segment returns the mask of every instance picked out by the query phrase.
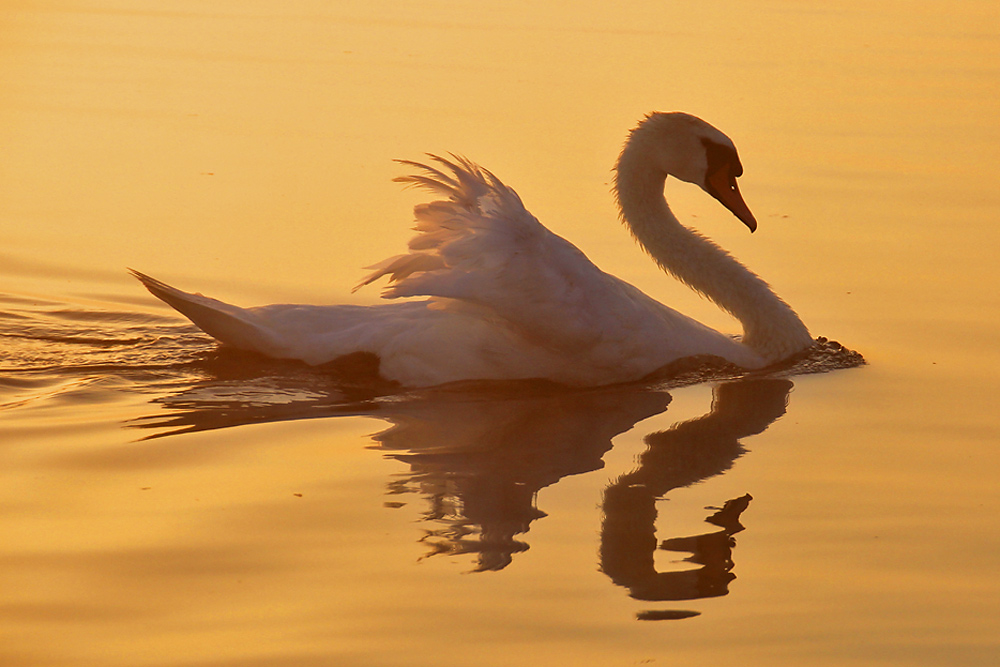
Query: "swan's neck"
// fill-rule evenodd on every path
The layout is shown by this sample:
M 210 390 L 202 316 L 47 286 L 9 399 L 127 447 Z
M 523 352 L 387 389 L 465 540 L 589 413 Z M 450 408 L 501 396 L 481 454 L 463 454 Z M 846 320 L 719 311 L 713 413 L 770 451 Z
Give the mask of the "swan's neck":
M 627 147 L 619 159 L 614 187 L 624 221 L 636 239 L 661 267 L 692 288 L 701 293 L 738 319 L 743 325 L 743 343 L 752 349 L 768 363 L 776 362 L 810 346 L 812 341 L 807 329 L 795 312 L 771 290 L 765 282 L 713 242 L 680 224 L 669 208 L 663 194 L 666 174 L 655 166 L 650 157 L 633 145 Z

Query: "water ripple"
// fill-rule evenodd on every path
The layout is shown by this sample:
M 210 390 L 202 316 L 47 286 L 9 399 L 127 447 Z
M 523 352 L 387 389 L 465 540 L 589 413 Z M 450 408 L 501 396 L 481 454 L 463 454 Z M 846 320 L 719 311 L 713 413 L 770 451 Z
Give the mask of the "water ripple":
M 253 406 L 258 410 L 300 414 L 342 410 L 342 403 L 400 391 L 395 383 L 373 382 L 372 377 L 352 378 L 341 368 L 328 366 L 313 368 L 299 362 L 268 359 L 257 355 L 217 347 L 212 339 L 179 317 L 122 309 L 120 303 L 106 309 L 0 293 L 0 351 L 0 409 L 9 409 L 45 401 L 85 386 L 95 378 L 119 379 L 128 391 L 159 396 L 165 394 L 183 395 L 203 409 L 212 407 Z M 812 348 L 795 358 L 763 371 L 747 372 L 717 358 L 695 357 L 671 364 L 639 383 L 664 389 L 748 377 L 773 377 L 827 372 L 864 364 L 860 355 L 821 337 Z M 451 389 L 489 393 L 505 383 L 465 382 Z M 514 392 L 525 392 L 524 383 L 515 383 Z

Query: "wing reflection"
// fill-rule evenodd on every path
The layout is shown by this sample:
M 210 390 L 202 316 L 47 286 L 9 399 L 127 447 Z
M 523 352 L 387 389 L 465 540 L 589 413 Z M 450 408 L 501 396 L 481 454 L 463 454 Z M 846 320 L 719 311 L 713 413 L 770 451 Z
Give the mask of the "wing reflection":
M 198 383 L 168 397 L 155 399 L 168 413 L 138 421 L 134 426 L 159 429 L 152 437 L 259 422 L 363 414 L 388 421 L 392 426 L 372 436 L 375 448 L 409 465 L 409 471 L 389 485 L 389 493 L 418 493 L 428 501 L 423 542 L 431 554 L 475 554 L 476 570 L 501 570 L 510 564 L 515 554 L 528 548 L 522 537 L 533 521 L 546 515 L 535 505 L 538 491 L 568 476 L 600 469 L 614 437 L 666 409 L 671 397 L 664 389 L 636 386 L 576 391 L 529 383 L 488 387 L 439 389 L 389 397 L 377 397 L 328 385 L 314 376 L 234 378 L 219 374 L 214 381 Z M 656 545 L 656 501 L 670 491 L 725 472 L 743 452 L 739 439 L 762 432 L 784 413 L 792 382 L 782 379 L 747 379 L 717 385 L 710 413 L 645 437 L 647 446 L 636 469 L 613 482 L 604 492 L 600 552 L 601 570 L 634 598 L 647 601 L 674 601 L 726 595 L 733 573 L 733 535 L 744 529 L 738 521 L 751 496 L 732 499 L 706 520 L 720 529 L 696 536 L 669 538 Z M 683 571 L 657 572 L 653 558 L 657 549 L 690 553 L 686 561 L 698 567 Z M 670 610 L 642 612 L 640 619 L 682 618 L 696 613 Z
M 432 502 L 427 517 L 437 523 L 423 538 L 432 546 L 432 553 L 478 553 L 477 570 L 500 570 L 511 562 L 513 554 L 528 547 L 514 537 L 528 531 L 530 522 L 545 515 L 534 505 L 537 492 L 567 476 L 597 470 L 603 466 L 602 457 L 612 446 L 612 438 L 632 428 L 637 422 L 664 411 L 671 398 L 666 392 L 646 389 L 619 389 L 587 392 L 554 392 L 507 398 L 472 399 L 459 395 L 430 403 L 394 406 L 391 418 L 392 427 L 372 437 L 380 447 L 410 465 L 412 473 L 399 488 L 421 492 Z

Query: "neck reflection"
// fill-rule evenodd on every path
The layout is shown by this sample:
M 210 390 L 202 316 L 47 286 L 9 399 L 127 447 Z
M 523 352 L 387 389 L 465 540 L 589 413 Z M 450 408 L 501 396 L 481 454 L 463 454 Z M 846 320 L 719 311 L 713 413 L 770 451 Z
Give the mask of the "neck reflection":
M 744 529 L 738 520 L 752 499 L 749 494 L 731 500 L 705 520 L 723 529 L 696 536 L 669 538 L 660 544 L 659 549 L 692 553 L 686 560 L 701 567 L 682 571 L 658 572 L 653 561 L 657 543 L 655 531 L 656 501 L 674 489 L 690 485 L 728 470 L 744 451 L 739 439 L 761 433 L 785 412 L 787 399 L 792 386 L 791 381 L 767 379 L 726 383 L 716 387 L 711 411 L 702 417 L 677 424 L 668 430 L 646 436 L 647 450 L 640 456 L 638 467 L 609 486 L 604 493 L 600 554 L 602 570 L 617 584 L 628 589 L 631 597 L 646 601 L 679 601 L 727 595 L 729 583 L 734 579 L 732 552 L 735 542 L 732 536 Z M 672 612 L 648 612 L 643 618 L 676 618 Z

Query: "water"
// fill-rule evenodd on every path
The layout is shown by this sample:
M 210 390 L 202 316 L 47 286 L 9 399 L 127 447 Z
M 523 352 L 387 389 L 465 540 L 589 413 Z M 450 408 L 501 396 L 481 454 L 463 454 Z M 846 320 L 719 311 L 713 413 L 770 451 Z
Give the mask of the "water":
M 458 660 L 469 664 L 994 665 L 1000 657 L 998 379 L 997 168 L 1000 44 L 996 3 L 686 4 L 583 5 L 301 2 L 265 3 L 88 4 L 4 7 L 0 86 L 0 420 L 0 661 L 5 665 L 409 665 Z M 452 150 L 481 162 L 518 190 L 530 210 L 609 271 L 718 329 L 735 330 L 725 315 L 658 272 L 614 221 L 608 173 L 628 127 L 652 109 L 693 111 L 733 136 L 746 170 L 740 186 L 761 227 L 753 237 L 700 191 L 667 184 L 672 208 L 765 277 L 819 335 L 863 353 L 867 365 L 830 346 L 792 367 L 744 378 L 722 368 L 700 368 L 634 385 L 572 392 L 532 382 L 405 391 L 224 350 L 148 295 L 124 267 L 234 302 L 374 303 L 378 290 L 350 291 L 367 265 L 401 251 L 415 196 L 393 186 L 394 159 Z

